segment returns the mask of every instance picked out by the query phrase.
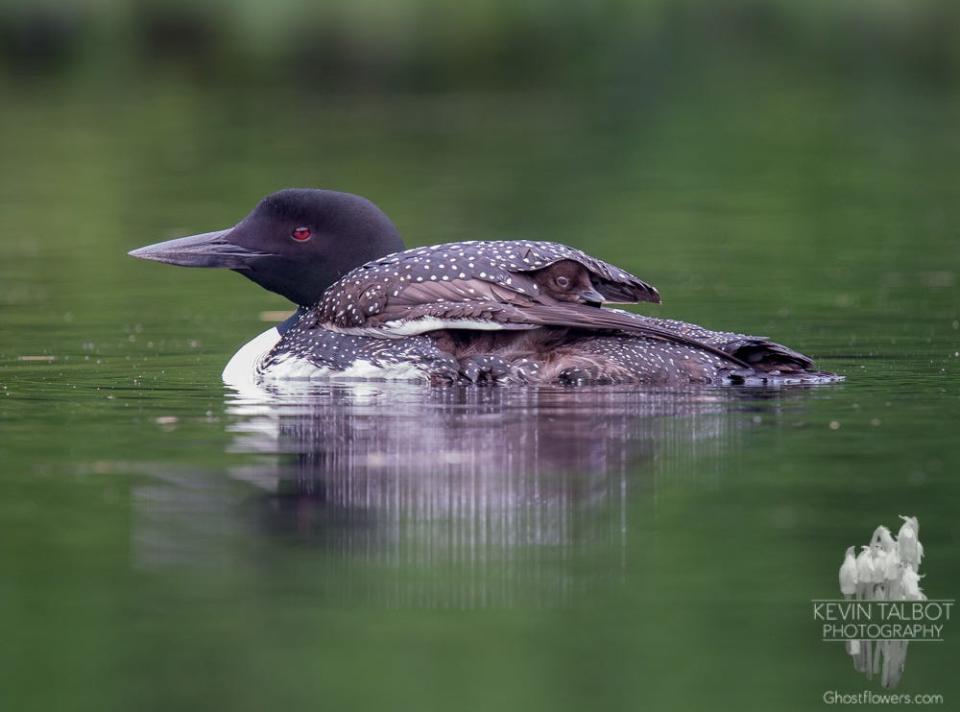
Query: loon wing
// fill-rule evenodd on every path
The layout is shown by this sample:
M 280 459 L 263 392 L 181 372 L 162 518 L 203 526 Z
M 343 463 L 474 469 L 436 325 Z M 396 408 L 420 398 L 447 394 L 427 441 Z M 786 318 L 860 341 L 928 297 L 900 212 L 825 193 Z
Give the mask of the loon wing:
M 510 287 L 510 279 L 513 275 L 541 270 L 563 260 L 576 261 L 589 271 L 595 288 L 611 303 L 661 302 L 656 288 L 623 269 L 563 244 L 545 241 L 515 240 L 510 241 L 469 241 L 422 247 L 392 254 L 364 265 L 346 277 L 376 268 L 403 265 L 404 271 L 413 268 L 414 276 L 422 276 L 426 279 L 433 274 L 440 280 L 445 272 L 449 278 L 479 277 Z M 426 267 L 420 275 L 414 267 L 418 264 Z
M 371 319 L 406 297 L 408 302 L 410 289 L 430 285 L 458 285 L 459 291 L 451 297 L 456 301 L 481 299 L 484 292 L 491 287 L 499 287 L 503 292 L 537 300 L 541 291 L 533 277 L 536 272 L 563 260 L 574 260 L 588 269 L 593 286 L 608 301 L 620 303 L 647 301 L 658 303 L 661 299 L 655 288 L 623 270 L 560 243 L 521 241 L 506 241 L 453 243 L 404 251 L 366 264 L 350 272 L 328 289 L 316 308 L 317 322 L 339 329 L 362 328 Z
M 692 338 L 702 343 L 716 347 L 743 360 L 755 368 L 765 370 L 778 369 L 801 370 L 810 370 L 814 368 L 814 361 L 807 356 L 795 350 L 771 340 L 764 336 L 749 335 L 736 332 L 711 330 L 698 325 L 680 321 L 632 314 L 628 312 L 617 310 L 618 312 L 650 325 Z
M 361 326 L 348 326 L 326 323 L 327 328 L 353 334 L 396 338 L 445 329 L 488 330 L 519 330 L 546 327 L 563 327 L 594 331 L 616 331 L 693 347 L 712 354 L 740 368 L 749 368 L 747 363 L 722 349 L 657 325 L 647 323 L 629 313 L 573 303 L 558 302 L 545 296 L 516 291 L 482 280 L 455 280 L 448 282 L 415 283 L 384 300 L 374 313 L 367 314 Z M 512 285 L 525 289 L 525 281 Z
M 712 354 L 727 362 L 742 368 L 751 369 L 750 365 L 737 356 L 721 348 L 680 333 L 649 323 L 626 312 L 593 307 L 572 303 L 564 303 L 546 307 L 536 305 L 522 310 L 531 320 L 543 326 L 562 326 L 593 330 L 610 330 L 690 346 Z
M 534 278 L 536 272 L 560 260 L 574 260 L 587 268 L 598 291 L 604 290 L 621 301 L 660 301 L 656 290 L 632 275 L 574 249 L 557 243 L 513 241 L 454 243 L 396 253 L 352 271 L 328 289 L 320 303 L 314 308 L 313 323 L 331 330 L 352 334 L 396 338 L 445 329 L 490 330 L 519 330 L 546 327 L 563 327 L 594 331 L 617 331 L 693 347 L 714 355 L 741 368 L 750 368 L 746 362 L 722 349 L 683 334 L 638 320 L 633 314 L 557 300 L 541 291 Z

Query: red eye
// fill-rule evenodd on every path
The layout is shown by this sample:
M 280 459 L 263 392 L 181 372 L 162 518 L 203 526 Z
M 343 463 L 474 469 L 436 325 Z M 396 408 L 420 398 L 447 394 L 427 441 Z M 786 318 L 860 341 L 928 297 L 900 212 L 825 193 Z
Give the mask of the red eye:
M 311 230 L 307 227 L 297 227 L 292 231 L 291 235 L 294 240 L 302 242 L 309 240 L 312 235 Z

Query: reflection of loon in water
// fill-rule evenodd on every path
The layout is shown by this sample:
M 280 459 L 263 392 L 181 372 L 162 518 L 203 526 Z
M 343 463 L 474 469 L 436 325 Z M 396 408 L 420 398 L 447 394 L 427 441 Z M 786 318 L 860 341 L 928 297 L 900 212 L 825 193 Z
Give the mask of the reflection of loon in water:
M 607 388 L 568 389 L 428 388 L 394 383 L 315 387 L 307 393 L 236 394 L 227 409 L 233 415 L 231 453 L 255 453 L 257 462 L 230 469 L 231 479 L 194 477 L 139 488 L 138 561 L 147 566 L 224 556 L 256 558 L 255 552 L 287 542 L 310 543 L 311 565 L 323 567 L 317 584 L 333 596 L 373 597 L 394 604 L 467 606 L 505 604 L 530 596 L 538 603 L 563 601 L 578 584 L 574 564 L 586 546 L 598 545 L 623 555 L 628 526 L 641 526 L 652 509 L 652 492 L 658 476 L 683 474 L 697 459 L 716 460 L 738 437 L 744 418 L 729 413 L 738 395 L 719 391 L 655 393 Z M 266 495 L 251 500 L 240 482 L 254 485 Z

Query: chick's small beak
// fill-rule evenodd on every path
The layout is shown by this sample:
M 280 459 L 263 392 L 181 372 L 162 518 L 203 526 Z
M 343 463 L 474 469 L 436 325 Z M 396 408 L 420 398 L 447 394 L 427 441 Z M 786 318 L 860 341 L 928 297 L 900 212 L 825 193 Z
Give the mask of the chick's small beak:
M 578 301 L 585 304 L 598 306 L 605 301 L 605 297 L 593 288 L 589 288 L 583 288 L 577 292 Z
M 130 251 L 128 255 L 141 259 L 188 267 L 221 268 L 237 270 L 247 269 L 253 260 L 267 255 L 263 253 L 241 246 L 231 240 L 236 228 L 199 234 L 175 239 L 153 244 Z

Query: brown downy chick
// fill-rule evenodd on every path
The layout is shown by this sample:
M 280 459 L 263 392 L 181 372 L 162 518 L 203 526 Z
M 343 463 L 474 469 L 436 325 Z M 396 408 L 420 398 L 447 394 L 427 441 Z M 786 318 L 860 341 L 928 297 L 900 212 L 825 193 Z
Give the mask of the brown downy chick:
M 590 273 L 588 269 L 579 263 L 571 260 L 562 260 L 534 273 L 533 278 L 542 293 L 558 301 L 600 306 L 604 300 L 604 296 L 596 290 L 590 278 Z

